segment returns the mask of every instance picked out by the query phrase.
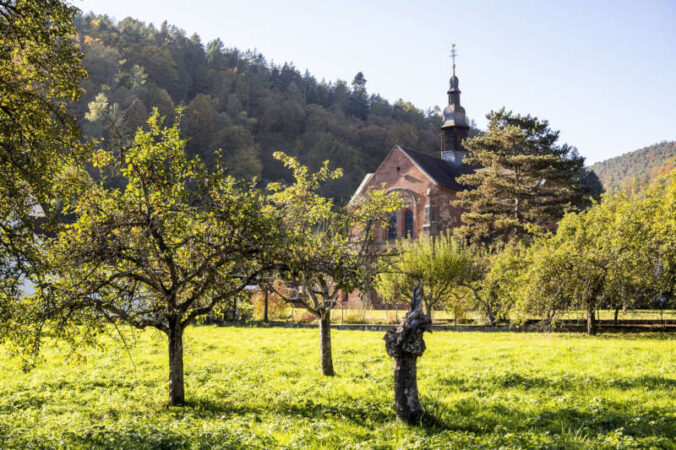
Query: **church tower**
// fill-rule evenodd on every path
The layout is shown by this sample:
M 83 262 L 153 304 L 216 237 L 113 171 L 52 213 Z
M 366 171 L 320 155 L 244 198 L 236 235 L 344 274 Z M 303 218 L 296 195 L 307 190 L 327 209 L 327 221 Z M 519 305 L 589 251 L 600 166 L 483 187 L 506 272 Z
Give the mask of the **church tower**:
M 441 157 L 455 166 L 460 166 L 464 155 L 467 152 L 463 146 L 462 141 L 467 138 L 469 131 L 469 124 L 464 109 L 460 103 L 460 98 L 459 81 L 455 73 L 455 58 L 457 54 L 455 48 L 455 44 L 452 44 L 451 56 L 453 61 L 452 70 L 452 76 L 450 80 L 450 87 L 448 91 L 448 105 L 443 112 L 443 118 L 444 122 L 441 127 Z

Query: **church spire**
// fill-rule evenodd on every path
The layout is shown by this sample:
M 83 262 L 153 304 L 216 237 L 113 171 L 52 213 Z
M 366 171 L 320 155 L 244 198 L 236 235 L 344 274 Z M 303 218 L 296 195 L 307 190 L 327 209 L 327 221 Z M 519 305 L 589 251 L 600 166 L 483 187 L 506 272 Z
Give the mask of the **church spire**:
M 450 55 L 452 60 L 452 76 L 450 80 L 450 87 L 448 91 L 448 105 L 460 105 L 460 98 L 459 81 L 457 76 L 455 72 L 456 68 L 456 64 L 455 60 L 457 55 L 456 46 L 453 42 Z
M 464 109 L 460 104 L 460 97 L 459 82 L 456 72 L 456 64 L 455 60 L 457 55 L 456 47 L 453 43 L 450 55 L 452 59 L 452 75 L 450 79 L 450 86 L 448 92 L 448 106 L 444 109 L 443 114 L 444 122 L 441 128 L 441 154 L 442 158 L 458 166 L 462 164 L 462 157 L 466 151 L 462 145 L 462 141 L 468 136 L 469 128 Z

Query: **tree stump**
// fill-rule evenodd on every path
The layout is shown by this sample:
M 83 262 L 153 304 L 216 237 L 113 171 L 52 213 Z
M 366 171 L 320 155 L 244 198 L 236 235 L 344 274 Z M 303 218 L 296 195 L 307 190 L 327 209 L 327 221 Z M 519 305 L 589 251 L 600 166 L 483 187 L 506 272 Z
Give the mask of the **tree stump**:
M 431 323 L 430 317 L 424 314 L 422 309 L 423 291 L 422 285 L 420 281 L 413 291 L 411 303 L 411 309 L 396 330 L 387 332 L 385 336 L 387 354 L 392 357 L 394 366 L 395 409 L 398 420 L 413 425 L 419 423 L 422 416 L 422 409 L 419 399 L 417 385 L 417 358 L 421 356 L 426 349 L 423 337 L 424 331 L 428 330 Z

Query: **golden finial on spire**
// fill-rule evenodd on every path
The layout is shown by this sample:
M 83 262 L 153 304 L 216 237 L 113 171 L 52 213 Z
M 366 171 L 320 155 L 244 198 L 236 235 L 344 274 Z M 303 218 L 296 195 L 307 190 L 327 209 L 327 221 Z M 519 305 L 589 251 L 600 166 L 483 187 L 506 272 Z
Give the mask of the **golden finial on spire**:
M 452 47 L 450 55 L 452 59 L 452 64 L 453 76 L 455 76 L 455 67 L 456 69 L 455 59 L 457 55 L 457 53 L 456 48 L 455 50 L 456 44 L 454 43 L 452 43 Z

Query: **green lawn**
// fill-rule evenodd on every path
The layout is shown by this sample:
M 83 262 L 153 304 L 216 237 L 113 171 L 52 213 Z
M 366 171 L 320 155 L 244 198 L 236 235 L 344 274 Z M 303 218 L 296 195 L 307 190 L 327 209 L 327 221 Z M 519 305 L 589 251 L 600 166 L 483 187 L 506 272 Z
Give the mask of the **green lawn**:
M 337 377 L 324 379 L 319 372 L 318 330 L 311 329 L 260 329 L 200 327 L 188 329 L 186 340 L 186 374 L 188 407 L 167 407 L 167 359 L 165 338 L 156 332 L 141 333 L 131 352 L 134 365 L 124 349 L 112 342 L 105 351 L 90 350 L 84 363 L 66 365 L 63 352 L 48 348 L 45 361 L 32 372 L 22 373 L 14 362 L 0 361 L 0 448 L 256 448 L 261 447 L 316 448 L 676 448 L 676 338 L 668 334 L 587 336 L 552 334 L 434 332 L 426 337 L 428 351 L 419 361 L 419 386 L 430 417 L 422 427 L 409 428 L 394 421 L 391 362 L 386 355 L 381 332 L 333 331 L 334 355 Z

